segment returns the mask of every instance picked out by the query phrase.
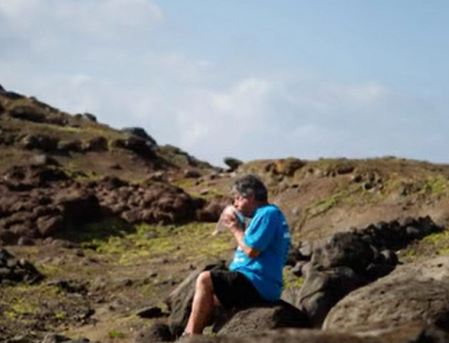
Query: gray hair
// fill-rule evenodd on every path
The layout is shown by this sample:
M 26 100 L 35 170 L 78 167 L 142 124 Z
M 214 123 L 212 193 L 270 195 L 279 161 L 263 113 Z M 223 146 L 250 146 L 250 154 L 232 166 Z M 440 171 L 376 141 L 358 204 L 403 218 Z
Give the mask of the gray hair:
M 251 174 L 246 175 L 241 177 L 237 179 L 234 183 L 233 190 L 239 192 L 244 198 L 252 194 L 254 195 L 255 200 L 260 201 L 267 201 L 268 197 L 268 192 L 266 187 L 262 181 L 255 175 Z

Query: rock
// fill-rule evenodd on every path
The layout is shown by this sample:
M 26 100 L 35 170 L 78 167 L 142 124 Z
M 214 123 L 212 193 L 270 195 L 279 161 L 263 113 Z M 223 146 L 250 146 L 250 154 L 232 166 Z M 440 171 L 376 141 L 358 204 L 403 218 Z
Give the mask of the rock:
M 165 342 L 169 342 L 174 340 L 176 336 L 172 335 L 172 334 L 168 325 L 160 323 L 153 323 L 152 325 L 142 330 L 137 334 L 135 338 L 134 343 L 146 343 Z
M 438 327 L 447 328 L 447 318 L 449 318 L 449 289 L 447 285 L 449 278 L 449 257 L 441 257 L 436 259 L 399 268 L 389 275 L 351 293 L 338 303 L 329 313 L 322 327 L 329 330 L 337 329 L 352 330 L 361 330 L 387 328 L 403 325 L 427 325 L 431 324 Z
M 106 138 L 99 136 L 100 137 L 96 137 L 92 138 L 85 142 L 81 149 L 84 151 L 93 151 L 98 152 L 107 151 L 108 149 L 108 142 Z
M 49 215 L 47 216 L 41 217 L 37 220 L 36 225 L 41 237 L 45 238 L 51 236 L 52 236 L 56 233 L 61 233 L 64 227 L 64 221 L 62 216 L 60 215 Z
M 61 152 L 67 153 L 68 152 L 80 152 L 83 150 L 82 146 L 82 142 L 79 140 L 73 140 L 69 141 L 59 141 L 57 145 L 57 150 Z
M 5 249 L 0 249 L 0 284 L 5 281 L 13 282 L 14 283 L 23 282 L 31 284 L 41 281 L 44 277 L 38 271 L 31 263 L 23 259 L 18 260 L 16 257 Z
M 328 331 L 304 329 L 296 329 L 266 330 L 253 334 L 241 337 L 225 336 L 216 337 L 210 336 L 202 336 L 182 337 L 181 343 L 383 343 L 387 342 L 394 343 L 447 343 L 449 338 L 448 334 L 442 330 L 431 326 L 402 326 L 404 327 L 395 328 L 388 330 L 376 330 L 361 332 L 350 332 Z
M 109 191 L 115 190 L 122 187 L 128 186 L 129 184 L 128 182 L 117 177 L 113 176 L 106 176 L 99 180 L 99 183 L 101 186 Z
M 131 136 L 126 139 L 116 139 L 111 142 L 111 146 L 114 147 L 123 149 L 131 151 L 137 155 L 143 158 L 148 159 L 152 159 L 156 157 L 155 150 L 154 152 L 154 147 L 151 143 L 144 139 L 133 136 Z
M 225 207 L 231 203 L 231 199 L 228 197 L 216 196 L 209 200 L 209 201 L 204 207 L 197 212 L 197 217 L 199 221 L 208 222 L 217 222 L 219 219 L 221 214 Z
M 364 274 L 368 265 L 374 260 L 374 254 L 369 244 L 368 244 L 354 234 L 345 232 L 346 233 L 338 233 L 332 236 L 321 244 L 315 244 L 312 259 L 312 264 L 321 266 L 326 269 L 334 267 L 343 266 L 351 268 L 357 273 Z
M 97 122 L 97 120 L 96 116 L 90 113 L 86 112 L 82 114 L 81 113 L 81 118 L 82 118 L 89 121 L 96 122 Z
M 236 170 L 239 166 L 243 164 L 243 162 L 235 158 L 231 157 L 225 157 L 223 160 L 224 163 L 229 167 L 229 171 L 231 172 Z
M 289 176 L 289 177 L 293 176 L 296 171 L 300 169 L 307 164 L 306 163 L 306 162 L 296 158 L 288 158 L 286 159 L 274 160 L 273 165 L 271 171 L 275 173 L 275 174 Z
M 58 144 L 58 139 L 53 137 L 48 136 L 43 134 L 31 134 L 24 137 L 22 141 L 23 148 L 30 150 L 36 149 L 41 150 L 47 152 L 56 152 Z
M 207 265 L 194 271 L 174 290 L 169 294 L 165 301 L 170 313 L 169 322 L 170 331 L 177 337 L 181 335 L 187 323 L 188 318 L 190 314 L 192 301 L 194 296 L 196 280 L 199 274 L 203 271 L 217 269 L 226 269 L 223 261 L 221 262 Z
M 145 131 L 145 129 L 138 127 L 129 127 L 131 128 L 126 128 L 122 129 L 122 132 L 128 133 L 135 136 L 143 139 L 151 143 L 152 146 L 157 146 L 157 142 Z
M 40 155 L 33 156 L 32 160 L 32 164 L 35 165 L 44 165 L 42 166 L 49 165 L 57 166 L 59 165 L 58 161 L 54 158 L 48 155 L 44 154 L 40 154 Z
M 45 114 L 38 111 L 33 106 L 25 105 L 20 105 L 12 107 L 9 111 L 9 115 L 14 118 L 38 123 L 42 123 L 46 122 L 46 116 Z
M 322 324 L 331 308 L 341 299 L 349 293 L 367 283 L 349 267 L 340 267 L 327 270 L 319 270 L 311 269 L 307 274 L 304 282 L 299 291 L 297 299 L 293 304 L 299 308 L 303 309 L 308 316 L 313 327 L 319 328 Z
M 281 300 L 274 303 L 261 304 L 261 305 L 238 311 L 232 317 L 218 332 L 218 336 L 246 336 L 257 333 L 264 330 L 269 330 L 283 328 L 306 328 L 310 327 L 310 323 L 306 314 L 292 305 L 284 301 Z
M 201 177 L 201 175 L 198 171 L 189 169 L 184 171 L 184 177 L 189 178 L 197 178 Z
M 162 312 L 161 308 L 157 307 L 151 307 L 147 308 L 141 309 L 140 310 L 136 312 L 136 315 L 142 318 L 156 318 L 164 316 L 163 312 Z
M 22 95 L 15 92 L 3 90 L 0 90 L 0 95 L 7 98 L 11 100 L 16 100 L 23 99 L 26 97 Z
M 98 220 L 102 217 L 102 211 L 99 202 L 98 198 L 93 194 L 76 192 L 68 195 L 63 195 L 58 198 L 55 201 L 62 210 L 62 214 L 65 224 L 69 223 L 72 225 L 78 225 L 91 222 Z

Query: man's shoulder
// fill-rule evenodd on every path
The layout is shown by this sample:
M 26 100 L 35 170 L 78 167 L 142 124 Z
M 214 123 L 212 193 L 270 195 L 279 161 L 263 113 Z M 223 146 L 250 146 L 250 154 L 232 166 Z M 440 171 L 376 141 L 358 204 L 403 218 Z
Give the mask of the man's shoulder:
M 261 207 L 257 210 L 257 214 L 282 214 L 282 213 L 279 208 L 276 205 L 272 204 L 268 204 Z
M 271 204 L 267 204 L 267 205 L 260 207 L 257 211 L 255 217 L 264 218 L 270 218 L 270 220 L 284 220 L 284 216 L 280 209 L 275 205 Z

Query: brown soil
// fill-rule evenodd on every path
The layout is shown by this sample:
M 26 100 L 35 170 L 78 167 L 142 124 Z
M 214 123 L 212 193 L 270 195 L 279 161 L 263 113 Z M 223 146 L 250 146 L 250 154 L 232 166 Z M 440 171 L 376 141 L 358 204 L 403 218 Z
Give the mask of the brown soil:
M 272 202 L 278 204 L 287 217 L 293 232 L 294 245 L 300 241 L 319 239 L 337 232 L 382 221 L 430 215 L 437 224 L 449 227 L 449 166 L 389 157 L 377 159 L 359 160 L 338 159 L 311 161 L 292 159 L 252 161 L 241 165 L 235 172 L 226 172 L 194 158 L 174 147 L 155 146 L 153 155 L 142 156 L 133 151 L 113 146 L 112 141 L 129 139 L 129 135 L 101 124 L 77 117 L 43 105 L 27 97 L 13 100 L 0 94 L 0 142 L 0 176 L 13 166 L 29 164 L 36 156 L 44 154 L 56 160 L 59 168 L 82 184 L 111 175 L 138 185 L 151 176 L 164 179 L 173 185 L 180 187 L 193 196 L 203 198 L 206 203 L 222 196 L 228 197 L 233 178 L 246 172 L 254 172 L 260 175 L 269 187 Z M 0 338 L 12 337 L 19 334 L 52 332 L 74 337 L 85 337 L 103 342 L 132 342 L 137 331 L 152 323 L 155 319 L 142 319 L 134 314 L 143 307 L 158 306 L 165 311 L 164 298 L 196 267 L 205 262 L 229 257 L 234 246 L 232 239 L 226 234 L 214 238 L 210 235 L 214 224 L 192 222 L 181 226 L 164 226 L 155 224 L 129 225 L 126 230 L 114 228 L 114 217 L 100 223 L 91 223 L 79 228 L 76 239 L 65 237 L 64 241 L 52 238 L 37 240 L 34 246 L 5 246 L 9 251 L 32 262 L 46 277 L 41 283 L 33 285 L 0 285 Z M 107 140 L 107 150 L 65 152 L 22 147 L 25 136 L 43 134 L 60 141 L 80 140 L 83 144 L 94 138 L 103 137 Z M 414 244 L 399 254 L 404 261 L 449 253 L 446 233 Z M 12 108 L 23 104 L 51 119 L 47 122 L 35 122 L 11 116 Z M 53 124 L 62 121 L 68 124 Z

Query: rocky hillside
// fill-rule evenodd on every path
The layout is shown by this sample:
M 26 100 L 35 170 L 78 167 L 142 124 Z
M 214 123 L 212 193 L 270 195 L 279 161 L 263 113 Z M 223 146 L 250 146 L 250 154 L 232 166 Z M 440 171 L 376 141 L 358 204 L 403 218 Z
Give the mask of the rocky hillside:
M 293 244 L 284 276 L 286 287 L 282 298 L 289 303 L 272 304 L 232 315 L 224 313 L 225 321 L 211 329 L 218 334 L 206 339 L 227 341 L 228 337 L 250 337 L 274 341 L 270 333 L 254 336 L 263 329 L 299 328 L 303 330 L 278 332 L 287 341 L 337 341 L 372 342 L 422 342 L 437 342 L 449 326 L 449 311 L 445 305 L 447 270 L 449 210 L 449 166 L 392 157 L 362 160 L 328 159 L 309 161 L 297 158 L 243 162 L 227 158 L 228 169 L 217 168 L 175 147 L 159 145 L 143 128 L 114 129 L 98 122 L 93 114 L 68 114 L 38 100 L 0 88 L 0 341 L 42 342 L 58 342 L 80 337 L 106 342 L 145 342 L 175 339 L 185 322 L 194 278 L 206 265 L 220 267 L 234 249 L 234 243 L 226 233 L 214 238 L 210 234 L 222 209 L 230 201 L 229 192 L 233 179 L 240 174 L 251 172 L 260 175 L 269 187 L 271 201 L 279 205 L 286 214 L 293 233 Z M 376 303 L 377 313 L 373 310 L 371 294 L 384 294 L 392 289 L 392 298 Z M 423 275 L 426 268 L 433 271 L 417 281 L 411 275 Z M 349 316 L 348 311 L 358 314 L 364 320 Z M 331 332 L 344 327 L 347 332 L 336 334 Z M 400 294 L 411 294 L 402 301 L 398 301 Z

